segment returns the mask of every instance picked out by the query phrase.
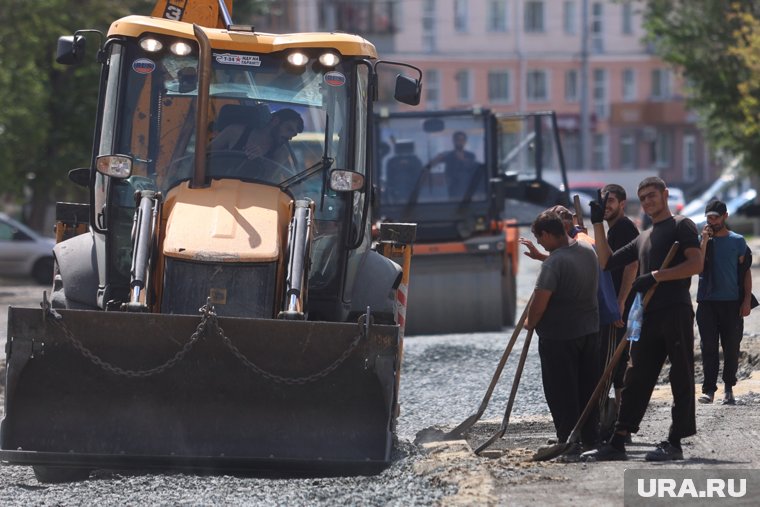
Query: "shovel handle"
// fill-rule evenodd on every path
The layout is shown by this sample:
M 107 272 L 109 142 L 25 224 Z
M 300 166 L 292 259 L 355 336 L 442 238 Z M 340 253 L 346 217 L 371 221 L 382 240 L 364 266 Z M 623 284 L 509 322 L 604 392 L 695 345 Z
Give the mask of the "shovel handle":
M 580 196 L 576 193 L 573 197 L 573 202 L 575 211 L 575 215 L 577 219 L 577 223 L 579 227 L 585 229 L 584 221 L 583 212 L 580 200 Z
M 474 413 L 447 434 L 450 437 L 458 436 L 476 423 L 485 411 L 489 402 L 496 385 L 501 375 L 506 362 L 511 353 L 517 339 L 522 330 L 527 317 L 528 311 L 532 301 L 533 297 L 532 294 L 521 316 L 502 355 L 486 392 L 476 413 Z
M 619 360 L 628 344 L 628 330 L 626 332 L 617 346 L 613 355 L 610 361 L 607 365 L 597 385 L 572 431 L 568 438 L 568 442 L 575 442 L 579 439 L 580 430 L 604 391 L 612 374 Z M 667 268 L 679 249 L 679 242 L 675 241 L 671 247 L 665 259 L 662 264 L 661 269 Z M 651 299 L 658 284 L 657 283 L 646 292 L 642 304 L 645 308 Z

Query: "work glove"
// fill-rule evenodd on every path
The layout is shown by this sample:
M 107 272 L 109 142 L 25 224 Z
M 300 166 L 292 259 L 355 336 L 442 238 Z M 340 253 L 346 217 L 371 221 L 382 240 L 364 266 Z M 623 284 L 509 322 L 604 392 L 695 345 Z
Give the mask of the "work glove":
M 597 199 L 590 202 L 590 219 L 593 224 L 602 223 L 604 220 L 604 215 L 606 207 L 607 200 L 609 193 L 606 193 L 603 198 L 602 196 L 601 188 L 597 192 Z
M 633 281 L 631 289 L 632 291 L 646 293 L 650 288 L 654 286 L 657 282 L 652 273 L 651 272 L 644 275 L 639 276 Z

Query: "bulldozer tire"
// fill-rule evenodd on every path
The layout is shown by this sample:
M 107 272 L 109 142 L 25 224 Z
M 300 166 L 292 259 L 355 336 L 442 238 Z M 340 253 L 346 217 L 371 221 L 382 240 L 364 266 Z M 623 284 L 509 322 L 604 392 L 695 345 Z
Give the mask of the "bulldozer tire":
M 503 325 L 509 327 L 514 326 L 516 314 L 516 278 L 512 270 L 512 258 L 508 256 L 504 266 L 504 271 L 502 275 L 502 291 Z
M 40 483 L 58 483 L 84 481 L 88 479 L 91 471 L 89 468 L 84 468 L 60 466 L 33 466 L 33 470 L 36 478 Z
M 45 285 L 50 284 L 53 278 L 54 262 L 52 257 L 47 257 L 37 261 L 32 270 L 32 276 L 37 283 L 41 285 Z

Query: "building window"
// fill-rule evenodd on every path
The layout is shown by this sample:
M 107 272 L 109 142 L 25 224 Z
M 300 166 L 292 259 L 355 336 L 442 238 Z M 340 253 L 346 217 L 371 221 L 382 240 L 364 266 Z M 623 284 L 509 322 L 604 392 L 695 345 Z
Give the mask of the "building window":
M 577 131 L 566 131 L 563 135 L 562 145 L 567 170 L 582 170 L 581 152 L 580 133 Z
M 435 0 L 424 0 L 422 18 L 422 40 L 423 50 L 427 52 L 434 52 L 436 49 L 436 31 L 435 20 L 436 16 L 435 7 Z
M 370 34 L 389 34 L 397 32 L 395 21 L 395 1 L 358 2 L 349 0 L 338 0 L 330 2 L 320 2 L 318 13 L 318 22 L 321 30 L 340 31 L 346 31 L 351 33 Z M 287 8 L 289 2 L 279 2 Z
M 577 32 L 577 23 L 576 2 L 573 0 L 568 0 L 563 2 L 563 29 L 565 34 L 570 35 L 575 35 Z
M 461 70 L 456 73 L 455 78 L 457 90 L 457 98 L 460 103 L 468 102 L 471 100 L 470 73 L 468 70 Z
M 606 119 L 609 114 L 609 107 L 607 95 L 607 73 L 606 69 L 594 69 L 593 74 L 593 101 L 596 115 L 598 119 Z
M 652 70 L 652 86 L 651 97 L 655 100 L 668 100 L 671 96 L 671 73 L 669 69 L 662 68 Z
M 547 101 L 548 99 L 548 83 L 547 72 L 543 70 L 532 70 L 527 72 L 527 81 L 526 85 L 527 99 L 532 102 Z
M 622 6 L 622 33 L 626 35 L 633 35 L 633 7 L 630 1 L 626 1 Z
M 432 69 L 425 72 L 425 84 L 423 88 L 425 90 L 426 106 L 430 109 L 440 109 L 440 75 L 438 70 Z
M 636 94 L 636 77 L 634 69 L 627 68 L 622 71 L 622 90 L 623 100 L 627 102 L 635 101 L 637 97 Z
M 507 32 L 507 4 L 506 0 L 491 0 L 489 3 L 489 14 L 487 22 L 488 24 L 488 30 L 492 32 Z
M 455 31 L 460 32 L 467 32 L 468 26 L 468 20 L 467 16 L 468 10 L 467 0 L 454 0 L 454 27 Z
M 594 2 L 592 5 L 591 30 L 591 47 L 593 52 L 598 53 L 604 52 L 603 27 L 603 18 L 604 20 L 603 5 L 601 2 Z
M 544 32 L 544 2 L 536 0 L 529 0 L 525 2 L 524 9 L 524 22 L 525 32 Z
M 663 130 L 658 130 L 656 133 L 655 139 L 652 146 L 653 148 L 653 159 L 654 165 L 658 168 L 666 168 L 670 166 L 672 149 L 672 137 L 671 132 Z
M 579 99 L 579 85 L 578 81 L 579 75 L 577 70 L 573 69 L 565 72 L 565 100 L 568 102 L 577 102 Z
M 608 138 L 607 134 L 593 134 L 593 154 L 592 167 L 596 170 L 605 170 L 609 168 L 608 153 Z
M 696 137 L 693 135 L 685 135 L 683 141 L 683 179 L 688 182 L 694 182 L 697 178 L 697 148 Z
M 620 146 L 620 164 L 622 169 L 631 169 L 635 168 L 636 161 L 635 156 L 635 137 L 631 134 L 625 134 L 621 137 Z
M 488 76 L 488 97 L 490 102 L 500 102 L 504 103 L 511 101 L 510 92 L 510 73 L 507 71 L 489 71 Z

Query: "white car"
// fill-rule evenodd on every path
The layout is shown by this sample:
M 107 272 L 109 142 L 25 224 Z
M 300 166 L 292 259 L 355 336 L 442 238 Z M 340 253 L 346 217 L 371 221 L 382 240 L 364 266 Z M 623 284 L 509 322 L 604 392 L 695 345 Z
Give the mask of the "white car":
M 673 187 L 668 187 L 668 204 L 672 214 L 681 214 L 683 209 L 685 205 L 685 200 L 683 191 L 679 188 Z
M 55 244 L 55 240 L 41 235 L 26 226 L 0 212 L 0 276 L 15 277 L 32 276 L 39 284 L 52 284 L 54 260 L 52 250 Z

